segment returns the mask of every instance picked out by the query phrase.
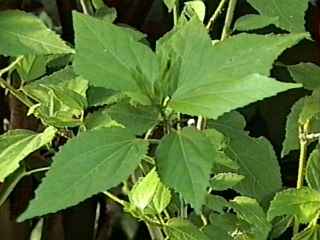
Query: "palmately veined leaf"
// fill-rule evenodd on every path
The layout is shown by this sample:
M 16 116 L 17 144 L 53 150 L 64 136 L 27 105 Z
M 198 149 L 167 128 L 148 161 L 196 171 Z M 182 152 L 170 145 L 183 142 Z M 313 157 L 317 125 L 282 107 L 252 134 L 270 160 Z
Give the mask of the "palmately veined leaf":
M 305 228 L 304 230 L 293 236 L 292 240 L 318 240 L 320 237 L 320 224 L 319 226 L 318 224 L 313 226 Z
M 163 183 L 171 187 L 176 191 L 182 194 L 183 198 L 189 203 L 198 211 L 199 211 L 203 203 L 204 203 L 207 192 L 207 187 L 209 187 L 209 175 L 213 166 L 215 157 L 215 151 L 206 135 L 204 133 L 193 128 L 185 128 L 180 131 L 176 131 L 172 132 L 161 140 L 161 142 L 157 149 L 156 153 L 158 172 Z
M 262 240 L 266 240 L 270 231 L 272 226 L 271 225 L 267 220 L 265 212 L 255 199 L 250 198 L 241 196 L 234 198 L 230 203 L 230 205 L 234 210 L 237 214 L 239 218 L 249 223 L 250 225 L 250 232 L 254 235 L 256 239 Z
M 226 150 L 225 151 L 229 157 L 238 163 L 239 169 L 234 172 L 245 177 L 240 183 L 232 188 L 242 194 L 258 199 L 260 201 L 264 201 L 273 196 L 273 194 L 281 189 L 282 185 L 280 169 L 276 155 L 270 142 L 263 137 L 257 138 L 250 137 L 247 132 L 243 130 L 244 125 L 244 121 L 239 113 L 233 112 L 234 113 L 229 113 L 223 116 L 216 121 L 209 122 L 209 126 L 216 129 L 224 134 L 230 140 Z M 231 117 L 237 115 L 233 123 Z
M 210 181 L 210 185 L 213 190 L 217 191 L 221 191 L 229 189 L 231 189 L 235 186 L 239 184 L 245 177 L 244 176 L 233 173 L 217 173 Z
M 318 65 L 311 63 L 300 63 L 296 65 L 291 65 L 287 66 L 288 69 L 294 81 L 298 82 L 303 84 L 303 87 L 309 90 L 315 90 L 320 88 L 320 68 Z
M 6 177 L 13 172 L 19 167 L 19 163 L 31 153 L 50 143 L 54 137 L 56 133 L 56 129 L 52 127 L 49 127 L 41 133 L 37 133 L 27 130 L 12 130 L 0 136 L 0 182 L 3 182 Z
M 290 32 L 305 32 L 305 12 L 307 9 L 309 0 L 271 0 L 273 1 L 267 0 L 247 0 L 261 15 L 271 17 L 278 17 L 279 19 L 277 26 L 281 28 Z
M 306 224 L 310 222 L 316 215 L 320 209 L 320 193 L 317 191 L 306 187 L 298 189 L 290 189 L 277 193 L 273 200 L 271 202 L 268 212 L 267 217 L 269 221 L 270 221 L 276 217 L 281 216 L 296 216 L 300 223 Z
M 140 42 L 129 32 L 123 28 L 101 20 L 75 12 L 73 15 L 74 22 L 76 43 L 76 52 L 74 65 L 76 72 L 88 80 L 91 86 L 102 87 L 109 89 L 122 91 L 126 92 L 129 96 L 142 103 L 150 103 L 150 99 L 153 95 L 153 84 L 159 76 L 159 66 L 155 55 L 149 47 Z
M 173 218 L 169 220 L 165 227 L 166 230 L 170 239 L 171 240 L 207 240 L 211 239 L 206 236 L 206 235 L 190 222 L 186 220 Z
M 111 188 L 118 185 L 128 177 L 133 172 L 147 152 L 148 144 L 144 141 L 136 138 L 129 132 L 125 129 L 119 128 L 102 128 L 102 129 L 81 133 L 75 138 L 69 141 L 61 149 L 59 153 L 55 155 L 52 166 L 36 191 L 36 197 L 31 201 L 27 210 L 19 217 L 19 221 L 55 212 L 74 205 L 97 193 Z
M 318 146 L 317 148 L 313 150 L 309 157 L 307 164 L 306 173 L 306 180 L 308 184 L 309 187 L 320 192 L 320 152 Z
M 249 14 L 237 19 L 237 20 L 235 24 L 235 30 L 240 31 L 250 31 L 263 28 L 269 26 L 269 25 L 278 23 L 279 19 L 279 17 L 272 17 L 259 15 L 253 14 Z
M 163 61 L 171 57 L 172 65 L 176 65 L 180 62 L 179 73 L 176 77 L 177 84 L 176 91 L 173 93 L 168 105 L 176 111 L 192 115 L 202 115 L 212 118 L 216 118 L 224 113 L 287 90 L 302 86 L 289 83 L 282 83 L 268 77 L 274 61 L 284 50 L 294 45 L 304 38 L 306 34 L 269 35 L 239 34 L 217 43 L 212 46 L 211 40 L 207 32 L 202 23 L 198 19 L 194 19 L 186 24 L 175 29 L 158 42 L 157 49 L 157 53 Z
M 59 36 L 45 26 L 43 22 L 40 19 L 33 15 L 22 11 L 14 10 L 9 10 L 0 12 L 0 54 L 12 56 L 27 55 L 32 54 L 37 55 L 60 54 L 72 53 L 75 51 L 67 46 Z

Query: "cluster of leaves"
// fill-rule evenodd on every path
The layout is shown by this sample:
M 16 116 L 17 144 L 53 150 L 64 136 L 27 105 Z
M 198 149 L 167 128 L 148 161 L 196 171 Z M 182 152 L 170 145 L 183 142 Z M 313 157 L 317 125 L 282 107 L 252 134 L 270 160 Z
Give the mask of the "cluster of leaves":
M 9 67 L 0 71 L 0 77 L 17 72 L 21 80 L 20 88 L 14 90 L 3 77 L 0 84 L 30 108 L 28 112 L 41 120 L 46 129 L 40 133 L 23 130 L 12 130 L 0 137 L 0 181 L 12 181 L 12 177 L 24 167 L 24 159 L 31 153 L 45 146 L 49 147 L 55 137 L 68 137 L 68 141 L 54 155 L 52 165 L 43 179 L 27 209 L 17 220 L 20 221 L 52 213 L 75 205 L 93 195 L 101 192 L 123 206 L 124 210 L 147 224 L 158 233 L 157 239 L 214 239 L 265 239 L 278 237 L 296 218 L 296 223 L 308 224 L 307 228 L 296 234 L 293 239 L 317 239 L 320 230 L 317 224 L 320 203 L 319 148 L 313 151 L 308 162 L 306 176 L 308 187 L 282 191 L 280 168 L 272 146 L 267 139 L 250 137 L 244 129 L 246 124 L 244 117 L 234 110 L 260 100 L 294 88 L 304 87 L 313 91 L 312 95 L 299 100 L 293 107 L 288 119 L 286 137 L 283 150 L 284 155 L 293 150 L 301 148 L 301 160 L 305 156 L 306 146 L 317 138 L 319 110 L 320 67 L 309 63 L 304 63 L 287 67 L 296 83 L 285 83 L 269 77 L 274 62 L 282 52 L 307 37 L 304 27 L 304 14 L 308 5 L 308 0 L 247 0 L 260 14 L 244 16 L 237 20 L 233 30 L 226 29 L 228 36 L 221 40 L 212 41 L 208 32 L 213 21 L 206 27 L 204 23 L 206 8 L 202 1 L 189 1 L 178 17 L 176 1 L 165 0 L 168 9 L 174 13 L 176 23 L 173 29 L 157 41 L 156 48 L 152 50 L 143 34 L 132 29 L 114 24 L 116 13 L 99 1 L 94 1 L 95 13 L 92 17 L 78 12 L 72 13 L 75 32 L 75 50 L 65 43 L 36 17 L 21 11 L 5 11 L 0 13 L 0 54 L 14 58 Z M 262 35 L 253 32 L 273 24 L 285 33 Z M 240 195 L 231 200 L 223 198 L 220 193 L 231 188 Z M 112 193 L 112 188 L 121 186 L 127 199 L 120 199 Z M 50 64 L 61 69 L 47 76 L 46 70 Z M 236 1 L 230 0 L 227 17 L 232 15 L 232 6 Z M 7 194 L 1 194 L 0 203 Z

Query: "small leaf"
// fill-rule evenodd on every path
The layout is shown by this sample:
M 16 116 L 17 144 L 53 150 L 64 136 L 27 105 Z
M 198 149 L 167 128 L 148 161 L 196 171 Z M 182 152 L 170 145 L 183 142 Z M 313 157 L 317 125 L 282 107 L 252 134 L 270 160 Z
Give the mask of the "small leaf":
M 169 220 L 165 227 L 167 232 L 170 239 L 171 240 L 208 240 L 211 238 L 209 238 L 195 226 L 193 224 L 186 220 L 173 218 Z
M 313 150 L 309 157 L 307 164 L 306 173 L 306 180 L 308 184 L 309 187 L 320 192 L 320 152 L 318 148 L 317 146 L 317 148 Z
M 277 26 L 281 28 L 290 32 L 305 32 L 305 12 L 308 7 L 308 0 L 278 0 L 274 1 L 264 0 L 247 0 L 261 15 L 271 17 L 278 17 L 279 19 Z
M 11 56 L 27 55 L 32 54 L 37 55 L 60 54 L 73 53 L 74 51 L 61 40 L 58 35 L 46 27 L 40 19 L 33 15 L 22 11 L 14 10 L 10 10 L 6 11 L 1 11 L 0 16 L 0 54 Z
M 280 237 L 293 223 L 294 219 L 294 217 L 289 217 L 285 216 L 287 217 L 276 217 L 272 222 L 273 225 L 271 233 L 270 232 L 271 239 L 276 239 Z
M 169 189 L 163 184 L 160 181 L 159 183 L 154 196 L 152 200 L 152 208 L 160 215 L 169 204 L 171 200 L 171 193 Z
M 250 14 L 241 17 L 238 19 L 237 20 L 235 24 L 235 30 L 240 31 L 250 31 L 260 29 L 268 26 L 272 24 L 276 24 L 279 20 L 279 18 L 277 17 L 273 17 L 258 15 L 254 14 Z
M 208 194 L 206 198 L 206 207 L 211 210 L 221 213 L 223 213 L 225 208 L 229 206 L 229 204 L 223 197 L 216 195 Z
M 317 225 L 305 228 L 304 230 L 297 234 L 293 236 L 292 240 L 318 240 L 320 237 L 320 225 L 317 224 Z
M 192 0 L 194 1 L 189 1 L 185 2 L 185 7 L 183 11 L 189 18 L 192 18 L 193 16 L 197 16 L 201 22 L 203 22 L 205 18 L 206 8 L 204 2 L 200 0 Z
M 228 189 L 232 189 L 233 187 L 237 185 L 245 178 L 244 176 L 233 173 L 218 173 L 220 174 L 216 174 L 210 181 L 210 185 L 213 190 L 218 191 L 223 191 Z
M 21 79 L 26 82 L 29 81 L 34 80 L 42 76 L 46 73 L 46 67 L 47 63 L 51 60 L 49 56 L 43 55 L 27 55 L 22 58 L 22 60 L 16 65 L 16 69 Z
M 105 127 L 125 127 L 111 119 L 110 115 L 109 115 L 107 110 L 103 109 L 88 114 L 85 119 L 84 123 L 87 130 L 93 130 Z
M 61 210 L 74 205 L 97 193 L 101 192 L 116 186 L 126 179 L 133 172 L 147 152 L 148 144 L 144 141 L 136 138 L 129 133 L 126 129 L 118 128 L 102 128 L 102 129 L 81 133 L 76 138 L 69 140 L 54 157 L 52 166 L 36 191 L 36 197 L 31 201 L 29 206 L 25 212 L 19 217 L 18 221 L 23 221 L 30 218 L 43 215 Z
M 177 0 L 163 0 L 164 3 L 168 9 L 169 12 L 171 12 L 176 5 Z
M 204 202 L 207 191 L 207 187 L 209 187 L 209 175 L 214 162 L 214 158 L 215 154 L 214 149 L 205 134 L 193 128 L 185 128 L 180 131 L 176 131 L 172 132 L 161 140 L 156 152 L 158 172 L 160 176 L 161 181 L 174 189 L 178 192 L 181 193 L 185 200 L 189 203 L 198 211 L 200 210 L 201 206 Z
M 88 105 L 90 107 L 94 107 L 112 104 L 117 102 L 121 100 L 126 97 L 125 95 L 113 90 L 104 88 L 102 87 L 97 87 L 89 86 L 87 93 Z
M 270 221 L 278 216 L 295 216 L 298 218 L 299 222 L 305 224 L 310 222 L 316 215 L 320 209 L 320 193 L 310 188 L 305 187 L 300 189 L 290 189 L 277 193 L 273 200 L 271 202 L 268 212 L 268 220 Z
M 50 143 L 54 137 L 56 133 L 56 129 L 52 127 L 49 127 L 41 133 L 37 133 L 27 130 L 12 130 L 0 136 L 0 182 L 3 182 L 6 177 L 13 172 L 19 167 L 19 162 L 21 161 L 33 152 Z
M 302 83 L 304 87 L 305 88 L 309 90 L 314 90 L 320 88 L 320 68 L 319 66 L 312 63 L 298 63 L 300 64 L 287 66 L 288 70 L 289 70 L 290 74 L 295 82 Z

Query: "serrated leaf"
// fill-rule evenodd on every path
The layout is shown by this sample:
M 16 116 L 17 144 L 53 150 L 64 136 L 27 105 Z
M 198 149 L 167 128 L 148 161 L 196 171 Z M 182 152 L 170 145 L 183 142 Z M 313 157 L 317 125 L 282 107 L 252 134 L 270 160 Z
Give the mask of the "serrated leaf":
M 295 82 L 302 83 L 304 88 L 308 89 L 309 90 L 314 90 L 320 88 L 320 68 L 319 66 L 312 63 L 300 63 L 296 65 L 291 65 L 287 66 L 288 70 L 289 70 L 290 74 Z
M 237 214 L 239 218 L 249 223 L 250 225 L 251 231 L 250 231 L 256 238 L 257 239 L 266 240 L 271 229 L 271 224 L 267 221 L 265 212 L 255 199 L 250 198 L 241 196 L 237 197 L 230 202 L 231 206 Z
M 290 189 L 277 193 L 273 200 L 271 202 L 268 212 L 268 220 L 270 221 L 276 217 L 281 216 L 295 216 L 298 218 L 299 222 L 305 224 L 310 222 L 316 215 L 320 209 L 320 192 L 314 190 L 310 188 L 305 187 L 298 189 Z
M 253 14 L 249 14 L 244 16 L 243 16 L 238 19 L 237 20 L 235 24 L 235 30 L 240 31 L 250 31 L 260 29 L 269 26 L 269 25 L 278 23 L 279 19 L 279 17 L 272 17 L 259 15 Z
M 153 94 L 152 86 L 158 77 L 159 68 L 158 63 L 151 49 L 134 38 L 134 36 L 124 28 L 117 26 L 105 21 L 100 20 L 75 12 L 73 14 L 76 42 L 76 52 L 74 64 L 76 72 L 88 80 L 90 84 L 96 87 L 103 87 L 109 89 L 123 91 L 141 103 L 145 103 L 149 104 Z M 93 48 L 89 46 L 96 46 Z
M 0 54 L 11 56 L 27 55 L 32 54 L 37 55 L 60 54 L 73 53 L 74 51 L 61 40 L 58 35 L 46 27 L 40 19 L 33 15 L 22 11 L 14 10 L 9 10 L 0 12 Z
M 169 106 L 178 112 L 194 115 L 202 115 L 212 118 L 216 118 L 224 113 L 270 96 L 276 95 L 277 93 L 302 86 L 286 83 L 282 83 L 269 78 L 263 75 L 268 75 L 274 61 L 285 49 L 294 45 L 306 36 L 305 34 L 272 35 L 239 34 L 213 45 L 207 31 L 197 18 L 193 20 L 169 33 L 164 38 L 158 42 L 157 49 L 157 54 L 161 56 L 174 56 L 174 60 L 173 64 L 180 62 L 179 74 L 176 78 L 177 84 L 177 90 L 173 93 L 169 102 Z
M 31 201 L 29 206 L 25 212 L 19 217 L 19 221 L 55 212 L 62 209 L 72 206 L 101 191 L 106 190 L 118 185 L 128 177 L 135 169 L 141 160 L 147 152 L 147 142 L 137 139 L 125 129 L 119 128 L 102 128 L 102 129 L 81 133 L 75 138 L 69 141 L 62 148 L 59 153 L 55 155 L 52 166 L 36 191 L 36 197 Z
M 153 198 L 157 189 L 158 185 L 160 182 L 160 180 L 155 170 L 156 169 L 153 169 L 144 177 L 135 184 L 132 189 L 128 194 L 130 202 L 135 206 L 141 210 L 143 210 L 149 205 Z
M 304 124 L 307 122 L 309 122 L 313 119 L 320 116 L 320 89 L 314 91 L 311 96 L 306 97 L 304 101 L 304 105 L 299 115 L 299 123 Z
M 229 204 L 223 197 L 216 195 L 208 194 L 206 198 L 206 202 L 205 206 L 209 209 L 220 213 L 223 213 L 225 208 L 229 206 Z
M 142 134 L 155 125 L 159 120 L 159 111 L 151 106 L 139 106 L 141 105 L 134 106 L 127 102 L 121 102 L 111 106 L 108 110 L 107 110 L 112 119 L 126 127 L 130 131 L 135 134 Z
M 200 0 L 192 0 L 194 1 L 189 1 L 185 2 L 185 6 L 183 12 L 190 18 L 197 16 L 201 22 L 203 22 L 205 18 L 206 8 L 205 4 Z
M 244 176 L 233 173 L 217 173 L 210 181 L 210 185 L 213 190 L 218 191 L 223 191 L 228 189 L 232 189 L 233 187 L 237 185 L 245 178 Z
M 205 200 L 206 193 L 207 193 L 206 189 L 209 185 L 209 175 L 214 162 L 215 152 L 210 142 L 204 133 L 193 128 L 185 128 L 180 131 L 176 131 L 172 132 L 161 140 L 161 142 L 158 147 L 156 153 L 158 171 L 161 181 L 171 187 L 178 192 L 182 194 L 183 198 L 189 203 L 191 203 L 192 207 L 199 211 Z
M 112 119 L 106 109 L 102 109 L 88 114 L 85 119 L 84 124 L 87 130 L 93 130 L 105 127 L 125 127 L 113 120 Z
M 239 167 L 238 171 L 232 171 L 245 177 L 240 183 L 233 188 L 234 189 L 244 195 L 256 198 L 260 201 L 265 201 L 281 188 L 282 185 L 279 164 L 273 148 L 269 141 L 265 138 L 261 137 L 259 138 L 255 138 L 248 136 L 248 133 L 238 127 L 243 126 L 243 121 L 238 120 L 230 125 L 227 125 L 230 123 L 224 121 L 227 117 L 222 116 L 222 118 L 214 122 L 210 122 L 209 126 L 214 128 L 223 133 L 230 140 L 227 148 L 225 151 L 229 157 L 238 163 Z
M 317 146 L 317 148 L 313 150 L 309 157 L 307 164 L 306 173 L 306 180 L 308 184 L 309 187 L 320 192 L 320 152 L 318 148 Z
M 305 228 L 304 230 L 297 234 L 293 236 L 292 240 L 318 240 L 320 237 L 320 225 L 317 224 L 317 225 Z
M 171 193 L 169 189 L 163 184 L 160 182 L 157 187 L 155 194 L 152 200 L 152 208 L 160 215 L 169 204 L 171 200 Z
M 271 17 L 278 17 L 279 21 L 277 25 L 279 27 L 290 32 L 305 32 L 305 12 L 308 7 L 308 0 L 271 0 L 273 1 L 265 0 L 247 0 L 261 15 Z
M 45 145 L 50 143 L 54 137 L 56 133 L 56 129 L 52 127 L 49 127 L 41 133 L 37 133 L 27 130 L 12 130 L 0 136 L 0 182 L 3 182 L 6 177 L 13 172 L 19 167 L 19 163 L 30 154 L 35 151 L 39 149 Z
M 171 240 L 208 240 L 211 238 L 209 238 L 195 226 L 193 224 L 186 220 L 173 218 L 169 220 L 165 227 L 167 232 L 170 239 Z

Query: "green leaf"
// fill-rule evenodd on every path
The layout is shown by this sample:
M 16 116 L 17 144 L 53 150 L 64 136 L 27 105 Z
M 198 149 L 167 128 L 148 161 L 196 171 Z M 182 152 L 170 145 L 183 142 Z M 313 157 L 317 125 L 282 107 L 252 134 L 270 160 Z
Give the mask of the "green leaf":
M 211 238 L 209 238 L 195 226 L 193 224 L 186 220 L 173 218 L 169 220 L 165 227 L 167 232 L 170 239 L 171 240 L 208 240 Z
M 35 16 L 22 11 L 14 10 L 0 12 L 0 54 L 12 56 L 27 55 L 32 54 L 37 55 L 58 54 L 73 53 L 74 51 L 63 42 L 59 37 L 59 36 L 45 26 L 41 20 Z
M 205 18 L 206 8 L 205 4 L 200 0 L 192 0 L 194 1 L 189 1 L 185 2 L 185 6 L 183 12 L 190 18 L 197 16 L 201 22 L 203 22 Z
M 223 197 L 216 195 L 208 194 L 206 198 L 206 207 L 209 209 L 220 213 L 224 213 L 224 209 L 229 206 L 229 204 Z
M 290 189 L 277 193 L 273 200 L 271 202 L 268 212 L 268 220 L 270 221 L 278 216 L 295 216 L 298 218 L 299 222 L 305 224 L 310 222 L 316 215 L 320 209 L 320 192 L 314 190 L 310 188 L 305 187 L 298 189 Z
M 164 3 L 168 9 L 169 12 L 171 12 L 176 5 L 177 0 L 163 0 Z
M 89 16 L 74 12 L 73 16 L 74 22 L 76 41 L 76 52 L 74 65 L 76 72 L 88 80 L 90 84 L 96 87 L 103 87 L 109 89 L 123 91 L 140 103 L 149 104 L 153 94 L 152 86 L 159 76 L 159 67 L 155 55 L 149 47 L 139 42 L 134 37 L 131 32 L 128 32 L 125 28 L 119 27 L 108 22 L 99 20 Z
M 153 198 L 157 189 L 157 187 L 160 182 L 160 180 L 154 168 L 144 177 L 137 182 L 129 193 L 128 195 L 131 203 L 135 206 L 141 210 L 143 210 L 149 205 Z
M 271 0 L 273 1 L 265 0 L 247 0 L 261 15 L 271 17 L 278 17 L 280 21 L 276 24 L 279 27 L 290 32 L 305 32 L 305 12 L 308 7 L 308 0 Z
M 244 16 L 243 16 L 238 19 L 237 20 L 235 24 L 235 30 L 242 31 L 250 31 L 263 28 L 268 26 L 272 24 L 277 24 L 279 20 L 279 17 L 272 17 L 259 15 L 253 14 L 249 14 Z
M 262 99 L 292 88 L 300 87 L 300 85 L 279 82 L 262 75 L 269 75 L 274 60 L 286 49 L 294 45 L 307 35 L 303 34 L 271 35 L 239 34 L 229 38 L 212 46 L 211 40 L 203 24 L 197 18 L 193 20 L 169 33 L 164 38 L 158 42 L 157 49 L 157 54 L 164 58 L 171 58 L 172 65 L 177 65 L 180 61 L 180 67 L 178 76 L 176 76 L 177 86 L 177 90 L 173 93 L 169 102 L 169 106 L 178 112 L 194 115 L 203 115 L 210 118 L 216 118 L 224 113 Z
M 294 217 L 289 217 L 285 216 L 287 217 L 276 217 L 272 222 L 272 226 L 273 224 L 272 230 L 270 234 L 271 239 L 276 239 L 280 237 L 293 223 L 294 219 Z
M 41 133 L 37 133 L 27 130 L 12 130 L 0 136 L 0 182 L 3 182 L 6 177 L 13 172 L 19 167 L 19 162 L 21 161 L 33 152 L 50 143 L 54 137 L 56 133 L 56 129 L 52 127 L 49 127 Z
M 105 127 L 125 127 L 113 120 L 112 119 L 106 109 L 102 109 L 88 114 L 85 119 L 84 124 L 87 130 L 93 130 Z
M 239 166 L 238 170 L 234 172 L 245 177 L 239 184 L 232 188 L 244 195 L 256 198 L 260 201 L 266 200 L 272 196 L 276 192 L 281 189 L 282 184 L 281 180 L 280 169 L 277 158 L 272 146 L 268 140 L 262 137 L 258 138 L 248 137 L 248 133 L 239 128 L 244 123 L 239 118 L 233 123 L 223 120 L 231 117 L 223 116 L 215 122 L 209 122 L 209 127 L 212 127 L 223 133 L 230 140 L 228 146 L 225 152 L 229 157 L 237 162 Z M 234 116 L 236 113 L 232 113 Z
M 319 90 L 315 90 L 312 95 L 305 98 L 304 105 L 302 110 L 299 116 L 299 121 L 301 124 L 305 124 L 306 122 L 310 121 L 315 118 L 319 118 L 320 114 L 320 88 Z
M 233 173 L 218 173 L 220 174 L 216 174 L 210 181 L 210 185 L 213 190 L 218 191 L 223 191 L 228 189 L 232 189 L 233 187 L 237 185 L 245 178 L 244 176 Z
M 87 93 L 88 105 L 90 107 L 94 107 L 106 105 L 115 103 L 121 100 L 126 97 L 125 95 L 113 90 L 104 88 L 102 87 L 97 87 L 89 86 Z
M 198 212 L 204 202 L 207 191 L 207 187 L 209 187 L 209 175 L 214 162 L 215 156 L 214 149 L 205 134 L 193 128 L 185 128 L 180 131 L 173 131 L 162 139 L 160 144 L 157 149 L 156 154 L 158 171 L 161 181 L 174 189 L 181 194 L 188 203 L 190 203 Z
M 300 63 L 296 65 L 291 65 L 287 66 L 288 69 L 294 81 L 298 82 L 303 84 L 303 87 L 309 90 L 314 90 L 320 88 L 320 68 L 319 66 L 312 63 Z
M 265 212 L 264 211 L 255 199 L 250 198 L 246 197 L 240 196 L 231 201 L 230 204 L 231 206 L 237 214 L 239 218 L 249 223 L 250 225 L 251 232 L 256 238 L 257 239 L 266 240 L 271 229 L 271 224 L 267 221 Z
M 139 106 L 141 105 L 133 106 L 129 104 L 131 103 L 126 102 L 122 102 L 117 104 L 113 105 L 108 109 L 108 113 L 112 119 L 126 127 L 130 131 L 135 134 L 142 134 L 155 125 L 159 120 L 159 111 L 151 106 Z
M 43 55 L 27 55 L 22 58 L 22 60 L 16 65 L 16 69 L 21 79 L 26 82 L 29 81 L 34 80 L 42 76 L 46 73 L 46 67 L 47 63 L 51 60 L 50 57 Z
M 305 228 L 304 230 L 294 236 L 293 236 L 292 240 L 318 240 L 320 237 L 320 225 L 317 224 L 317 225 Z
M 305 106 L 309 107 L 308 106 L 307 101 L 308 97 L 305 97 L 300 99 L 292 106 L 291 111 L 287 117 L 285 138 L 283 143 L 282 156 L 283 156 L 287 155 L 290 151 L 299 149 L 300 148 L 299 139 L 299 122 L 300 116 Z M 320 130 L 320 122 L 316 119 L 312 119 L 310 122 L 309 126 L 310 132 L 319 132 Z M 317 111 L 317 107 L 313 108 Z M 316 101 L 314 105 L 317 105 Z
M 313 150 L 309 157 L 307 164 L 306 173 L 306 180 L 308 184 L 309 187 L 320 192 L 320 152 L 318 148 L 317 146 L 317 148 Z
M 169 204 L 171 200 L 171 193 L 169 189 L 163 184 L 160 181 L 159 183 L 154 196 L 153 197 L 151 205 L 154 210 L 155 210 L 157 214 L 161 214 L 164 210 Z
M 59 153 L 55 155 L 52 166 L 36 191 L 36 197 L 31 201 L 27 210 L 19 217 L 19 221 L 55 212 L 62 209 L 72 206 L 99 192 L 109 189 L 116 186 L 126 179 L 133 172 L 147 152 L 148 144 L 144 141 L 136 138 L 129 133 L 126 129 L 118 128 L 102 128 L 102 129 L 81 133 L 75 138 L 70 140 L 62 148 Z

